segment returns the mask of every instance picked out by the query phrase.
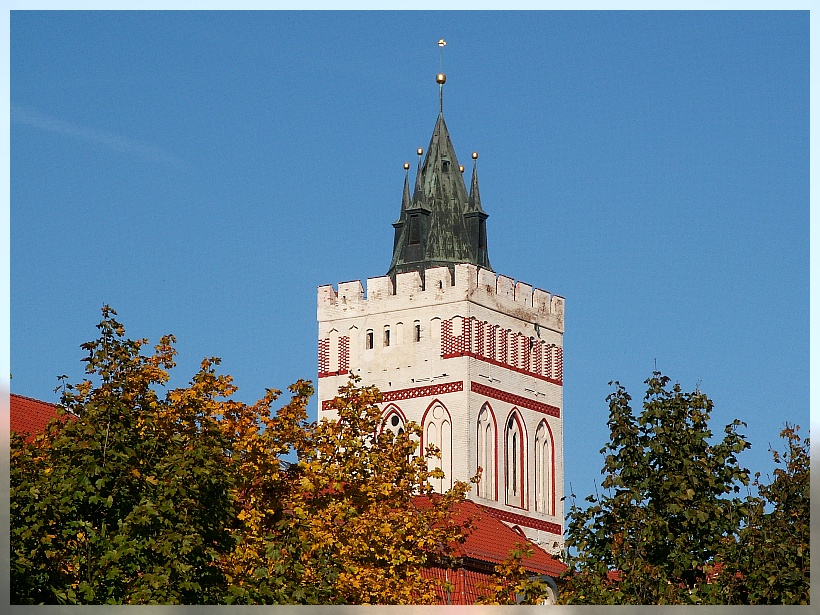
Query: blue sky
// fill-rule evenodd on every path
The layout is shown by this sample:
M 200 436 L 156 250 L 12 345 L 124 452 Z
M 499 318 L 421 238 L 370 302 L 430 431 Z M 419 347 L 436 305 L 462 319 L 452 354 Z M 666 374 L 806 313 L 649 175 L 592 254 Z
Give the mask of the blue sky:
M 238 398 L 252 403 L 268 387 L 284 388 L 297 378 L 316 378 L 316 286 L 385 274 L 392 254 L 392 223 L 399 211 L 405 160 L 414 165 L 416 147 L 427 147 L 438 109 L 439 38 L 446 38 L 444 113 L 461 164 L 477 149 L 483 208 L 489 213 L 487 242 L 495 271 L 566 297 L 564 417 L 566 485 L 583 497 L 599 482 L 611 379 L 625 384 L 638 406 L 654 366 L 690 391 L 697 386 L 715 401 L 714 433 L 737 417 L 754 447 L 740 458 L 751 471 L 771 472 L 769 443 L 776 445 L 784 421 L 809 427 L 809 12 L 566 12 L 204 13 L 16 12 L 11 15 L 11 392 L 53 401 L 60 373 L 77 382 L 83 375 L 80 344 L 94 338 L 102 304 L 112 305 L 132 338 L 176 334 L 180 359 L 172 385 L 184 385 L 204 356 L 219 356 L 240 387 Z

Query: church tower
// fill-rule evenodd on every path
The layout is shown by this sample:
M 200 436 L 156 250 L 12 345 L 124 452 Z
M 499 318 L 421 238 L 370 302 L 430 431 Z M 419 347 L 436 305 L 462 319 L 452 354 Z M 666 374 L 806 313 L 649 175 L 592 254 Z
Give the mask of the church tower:
M 441 449 L 441 458 L 432 465 L 443 467 L 446 477 L 433 487 L 443 492 L 456 480 L 467 480 L 482 468 L 482 479 L 467 496 L 501 521 L 519 530 L 550 553 L 563 548 L 563 448 L 562 341 L 564 325 L 564 299 L 493 271 L 488 256 L 486 222 L 488 217 L 481 205 L 477 169 L 478 153 L 472 152 L 473 168 L 468 192 L 441 109 L 426 153 L 420 149 L 412 196 L 407 163 L 399 217 L 394 224 L 394 249 L 387 275 L 366 279 L 366 289 L 359 280 L 318 287 L 318 380 L 319 418 L 334 418 L 327 405 L 351 373 L 360 376 L 364 385 L 374 384 L 383 392 L 383 413 L 387 428 L 398 431 L 411 420 L 423 427 L 421 450 L 431 442 Z M 446 77 L 439 73 L 440 95 Z

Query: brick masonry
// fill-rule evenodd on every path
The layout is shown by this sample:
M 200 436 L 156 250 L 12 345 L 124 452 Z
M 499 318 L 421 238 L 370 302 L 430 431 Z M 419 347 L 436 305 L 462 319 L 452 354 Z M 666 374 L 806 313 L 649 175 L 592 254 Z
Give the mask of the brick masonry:
M 408 399 L 437 396 L 448 393 L 463 391 L 463 383 L 459 381 L 443 384 L 411 388 L 394 391 L 387 391 L 382 393 L 383 399 L 383 403 L 388 403 Z M 329 408 L 328 404 L 330 400 L 322 400 L 322 410 L 326 412 Z
M 513 405 L 530 409 L 540 413 L 547 414 L 555 417 L 560 418 L 560 408 L 547 404 L 539 402 L 505 391 L 475 382 L 470 382 L 470 390 L 489 398 L 503 401 Z

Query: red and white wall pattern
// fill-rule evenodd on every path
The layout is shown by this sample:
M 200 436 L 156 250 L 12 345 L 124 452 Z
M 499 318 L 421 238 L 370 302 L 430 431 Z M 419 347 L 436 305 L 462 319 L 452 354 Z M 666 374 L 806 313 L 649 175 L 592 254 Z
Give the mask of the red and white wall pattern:
M 444 359 L 467 356 L 533 376 L 562 386 L 563 368 L 563 351 L 561 347 L 536 338 L 528 338 L 522 334 L 472 317 L 466 318 L 455 317 L 441 322 L 441 354 Z
M 318 341 L 318 378 L 341 375 L 345 375 L 349 373 L 350 346 L 350 338 L 347 336 L 339 337 L 338 348 L 331 348 L 330 338 L 323 338 Z M 331 352 L 338 352 L 338 370 L 330 371 L 330 358 Z

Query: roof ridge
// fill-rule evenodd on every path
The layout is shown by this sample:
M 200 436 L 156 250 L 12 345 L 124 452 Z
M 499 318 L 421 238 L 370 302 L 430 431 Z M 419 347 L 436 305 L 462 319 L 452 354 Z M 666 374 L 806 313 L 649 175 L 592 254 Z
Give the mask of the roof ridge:
M 10 392 L 10 397 L 16 397 L 27 400 L 56 407 L 59 404 L 38 399 L 32 397 Z

